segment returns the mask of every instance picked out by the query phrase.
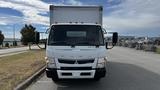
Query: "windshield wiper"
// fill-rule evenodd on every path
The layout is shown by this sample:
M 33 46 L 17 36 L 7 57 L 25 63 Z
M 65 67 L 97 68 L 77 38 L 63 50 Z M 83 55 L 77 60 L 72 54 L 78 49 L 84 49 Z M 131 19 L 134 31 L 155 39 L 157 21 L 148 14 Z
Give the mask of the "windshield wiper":
M 83 44 L 90 45 L 98 46 L 100 45 L 93 42 L 87 41 L 78 41 L 76 42 L 70 42 L 71 45 Z
M 54 42 L 50 42 L 50 44 L 54 44 L 61 43 L 66 43 L 68 41 L 52 41 Z

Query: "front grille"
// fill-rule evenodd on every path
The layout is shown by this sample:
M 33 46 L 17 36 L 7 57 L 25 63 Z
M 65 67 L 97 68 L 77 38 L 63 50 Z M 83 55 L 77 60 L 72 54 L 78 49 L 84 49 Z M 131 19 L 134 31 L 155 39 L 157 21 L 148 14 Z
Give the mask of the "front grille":
M 92 67 L 61 67 L 61 70 L 92 70 Z
M 78 60 L 74 60 L 62 59 L 58 59 L 59 64 L 60 63 L 69 64 L 82 64 L 93 63 L 94 61 L 94 59 L 86 59 Z
M 72 64 L 76 63 L 75 62 L 75 60 L 68 60 L 58 59 L 59 63 Z
M 77 64 L 81 64 L 92 63 L 95 61 L 93 60 L 81 60 L 77 61 L 79 63 Z

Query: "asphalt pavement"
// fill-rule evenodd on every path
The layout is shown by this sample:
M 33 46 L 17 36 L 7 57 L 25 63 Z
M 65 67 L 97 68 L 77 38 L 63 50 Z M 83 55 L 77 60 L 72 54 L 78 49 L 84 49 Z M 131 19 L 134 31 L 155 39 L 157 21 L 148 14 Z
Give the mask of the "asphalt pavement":
M 45 74 L 40 77 L 37 81 L 27 88 L 27 90 L 160 90 L 160 54 L 157 54 L 150 52 L 139 51 L 132 49 L 120 47 L 114 47 L 113 49 L 109 50 L 108 51 L 107 58 L 108 56 L 108 73 L 106 77 L 97 82 L 96 81 L 88 80 L 75 80 L 65 81 L 57 83 L 53 82 L 51 79 L 47 78 Z

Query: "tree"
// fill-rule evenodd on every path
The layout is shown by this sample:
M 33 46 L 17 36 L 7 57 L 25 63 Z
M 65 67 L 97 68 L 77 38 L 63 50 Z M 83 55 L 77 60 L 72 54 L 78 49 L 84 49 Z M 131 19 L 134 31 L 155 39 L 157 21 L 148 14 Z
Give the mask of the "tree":
M 2 31 L 0 31 L 0 45 L 2 45 L 4 38 L 4 34 L 3 36 Z
M 35 42 L 35 32 L 36 28 L 31 25 L 24 24 L 26 25 L 21 29 L 20 34 L 21 32 L 22 36 L 21 40 L 23 45 L 27 45 L 32 42 L 32 43 Z

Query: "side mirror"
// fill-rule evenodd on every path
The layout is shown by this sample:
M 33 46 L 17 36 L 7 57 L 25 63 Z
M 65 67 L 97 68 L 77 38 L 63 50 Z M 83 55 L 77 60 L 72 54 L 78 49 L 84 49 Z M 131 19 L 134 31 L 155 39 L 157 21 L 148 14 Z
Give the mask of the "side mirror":
M 118 40 L 118 33 L 116 32 L 108 32 L 108 34 L 113 34 L 112 37 L 112 46 L 110 47 L 108 47 L 108 42 L 105 43 L 106 50 L 107 49 L 112 49 L 116 44 Z M 109 43 L 110 46 L 110 41 Z M 109 41 L 111 40 L 107 40 Z
M 118 33 L 116 32 L 114 32 L 112 38 L 112 45 L 115 46 L 118 40 Z
M 35 43 L 38 44 L 40 39 L 40 33 L 36 31 L 35 34 Z

